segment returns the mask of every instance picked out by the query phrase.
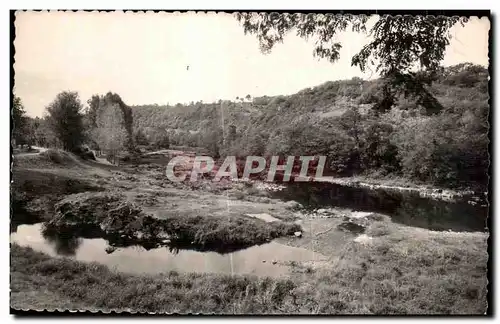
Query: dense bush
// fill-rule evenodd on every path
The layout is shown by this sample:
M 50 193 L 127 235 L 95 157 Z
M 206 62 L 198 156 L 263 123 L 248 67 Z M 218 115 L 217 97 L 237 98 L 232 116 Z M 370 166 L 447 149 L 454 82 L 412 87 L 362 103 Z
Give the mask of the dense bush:
M 416 121 L 412 124 L 405 122 L 396 139 L 399 155 L 401 159 L 403 173 L 412 178 L 441 185 L 453 186 L 480 185 L 486 186 L 488 179 L 487 173 L 489 162 L 487 128 L 476 127 L 487 120 L 478 116 L 474 116 L 474 107 L 464 113 L 443 112 L 437 116 Z M 487 110 L 487 106 L 481 108 L 479 104 L 476 110 Z

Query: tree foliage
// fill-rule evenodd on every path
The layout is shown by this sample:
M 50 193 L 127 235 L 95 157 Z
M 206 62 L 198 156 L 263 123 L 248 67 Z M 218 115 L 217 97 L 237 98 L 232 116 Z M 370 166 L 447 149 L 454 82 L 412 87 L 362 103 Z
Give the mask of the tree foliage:
M 112 163 L 116 163 L 118 153 L 124 149 L 128 136 L 127 131 L 124 125 L 123 116 L 122 112 L 118 104 L 109 102 L 101 101 L 96 118 L 96 127 L 94 130 L 94 137 L 99 146 L 106 154 L 108 158 Z
M 157 127 L 159 128 L 154 128 L 150 133 L 148 137 L 148 141 L 153 148 L 157 149 L 168 149 L 170 145 L 170 142 L 168 132 L 163 128 Z
M 78 150 L 80 146 L 84 141 L 84 129 L 82 109 L 83 109 L 77 92 L 70 92 L 66 91 L 58 94 L 53 102 L 49 104 L 46 110 L 48 114 L 47 119 L 51 129 L 61 144 L 63 149 L 70 151 Z
M 49 122 L 48 117 L 41 118 L 37 117 L 32 120 L 34 130 L 34 141 L 38 146 L 45 147 L 61 147 L 60 141 L 54 133 Z
M 31 144 L 29 140 L 29 121 L 20 98 L 14 95 L 12 107 L 12 137 L 15 141 L 16 145 Z
M 172 145 L 183 145 L 207 148 L 211 154 L 244 156 L 251 155 L 327 155 L 328 170 L 340 176 L 364 174 L 395 175 L 422 182 L 451 186 L 487 185 L 488 159 L 488 72 L 484 67 L 468 64 L 436 69 L 434 78 L 425 89 L 443 108 L 429 116 L 420 97 L 403 92 L 393 97 L 393 109 L 378 114 L 372 109 L 384 95 L 384 79 L 368 81 L 357 79 L 327 82 L 318 86 L 304 89 L 290 96 L 257 97 L 251 102 L 198 103 L 191 105 L 160 106 L 154 105 L 133 107 L 134 128 L 153 129 L 158 126 L 168 131 Z M 426 73 L 417 73 L 418 78 L 427 79 Z
M 103 126 L 98 124 L 98 120 L 103 112 L 109 110 L 108 106 L 112 106 L 118 109 L 121 116 L 120 120 L 126 133 L 126 137 L 123 144 L 123 149 L 134 150 L 134 143 L 133 120 L 131 108 L 125 104 L 119 95 L 115 93 L 109 92 L 105 95 L 94 94 L 87 102 L 88 105 L 85 114 L 85 123 L 87 131 L 87 140 L 95 149 L 100 148 L 96 135 L 96 129 L 101 129 Z
M 98 112 L 101 100 L 103 100 L 103 97 L 98 95 L 99 94 L 95 94 L 88 100 L 87 101 L 87 105 L 88 105 L 85 112 L 86 119 L 86 123 L 88 128 L 95 128 L 97 125 L 97 120 Z
M 384 78 L 368 81 L 357 78 L 340 81 L 332 81 L 285 96 L 267 96 L 254 98 L 251 102 L 220 101 L 216 103 L 192 103 L 188 105 L 163 106 L 153 105 L 129 107 L 131 116 L 127 117 L 132 126 L 127 126 L 124 111 L 114 96 L 94 96 L 89 102 L 84 125 L 91 127 L 95 115 L 96 128 L 101 128 L 103 139 L 95 139 L 103 149 L 110 150 L 110 156 L 116 155 L 116 151 L 125 149 L 130 138 L 127 128 L 135 130 L 133 138 L 138 144 L 156 148 L 165 148 L 171 145 L 205 148 L 212 157 L 231 155 L 243 157 L 249 155 L 327 155 L 327 170 L 339 176 L 362 175 L 395 175 L 419 182 L 447 186 L 487 188 L 489 159 L 488 145 L 489 115 L 488 72 L 484 67 L 467 63 L 429 71 L 418 72 L 414 75 L 426 82 L 425 90 L 443 107 L 429 116 L 420 97 L 403 91 L 393 96 L 393 109 L 378 113 L 371 109 L 385 97 Z M 34 136 L 31 141 L 39 145 L 60 147 L 64 138 L 53 124 L 54 119 L 66 129 L 73 130 L 77 122 L 72 122 L 79 106 L 76 93 L 62 93 L 50 106 L 53 112 L 45 118 L 27 119 Z
M 435 71 L 444 57 L 446 47 L 451 39 L 450 28 L 456 24 L 465 24 L 468 19 L 464 17 L 393 15 L 383 15 L 372 26 L 367 16 L 363 15 L 316 14 L 267 12 L 261 13 L 245 12 L 236 14 L 244 29 L 245 33 L 255 34 L 258 38 L 261 50 L 265 53 L 269 52 L 276 43 L 283 42 L 284 36 L 293 30 L 299 37 L 315 40 L 314 55 L 328 60 L 333 63 L 339 59 L 342 44 L 336 41 L 336 35 L 349 29 L 355 32 L 366 33 L 370 36 L 370 41 L 357 53 L 351 58 L 351 65 L 359 67 L 363 72 L 367 69 L 378 72 L 384 81 L 383 86 L 384 91 L 382 97 L 374 107 L 376 111 L 384 112 L 394 106 L 396 96 L 400 93 L 412 92 L 427 107 L 429 112 L 436 113 L 441 107 L 424 86 L 429 85 L 415 73 L 416 69 L 427 71 Z
M 126 105 L 118 94 L 110 92 L 108 92 L 103 98 L 105 105 L 112 105 L 116 104 L 119 108 L 121 112 L 122 116 L 123 126 L 125 128 L 127 136 L 125 147 L 130 150 L 132 150 L 134 146 L 133 137 L 133 117 L 131 108 L 127 105 Z
M 367 33 L 372 37 L 371 41 L 362 48 L 360 52 L 352 57 L 352 64 L 360 67 L 364 71 L 367 67 L 372 66 L 383 75 L 395 70 L 406 73 L 418 63 L 421 69 L 435 70 L 444 56 L 445 49 L 451 37 L 449 29 L 457 23 L 465 24 L 468 19 L 464 17 L 393 15 L 382 15 L 370 28 L 368 16 L 362 15 L 317 14 L 264 12 L 260 13 L 245 12 L 236 14 L 237 19 L 242 23 L 245 33 L 255 34 L 258 38 L 262 52 L 269 52 L 276 43 L 283 42 L 284 36 L 295 29 L 297 36 L 307 39 L 312 38 L 317 42 L 313 53 L 321 58 L 325 58 L 333 63 L 340 58 L 341 43 L 335 41 L 335 36 L 340 33 L 349 29 L 355 32 Z
M 148 145 L 149 143 L 148 139 L 143 129 L 140 128 L 135 130 L 134 139 L 135 143 L 138 145 Z

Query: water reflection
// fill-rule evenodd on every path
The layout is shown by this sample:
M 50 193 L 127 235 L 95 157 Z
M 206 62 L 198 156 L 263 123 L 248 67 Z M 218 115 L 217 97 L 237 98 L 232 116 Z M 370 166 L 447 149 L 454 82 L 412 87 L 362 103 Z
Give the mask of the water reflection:
M 279 276 L 289 274 L 290 268 L 286 265 L 291 262 L 312 261 L 326 259 L 322 255 L 309 250 L 287 246 L 273 242 L 230 253 L 223 254 L 211 251 L 204 252 L 182 249 L 176 246 L 160 247 L 153 248 L 148 250 L 141 246 L 118 247 L 110 253 L 106 251 L 110 246 L 108 241 L 102 238 L 86 238 L 63 235 L 43 234 L 43 225 L 40 223 L 32 225 L 19 225 L 17 231 L 11 234 L 11 242 L 24 246 L 28 246 L 38 251 L 54 256 L 67 256 L 80 261 L 101 263 L 119 271 L 134 273 L 158 273 L 171 271 L 234 274 L 253 274 L 263 276 Z
M 82 242 L 82 240 L 78 237 L 69 232 L 59 232 L 47 230 L 42 227 L 41 232 L 43 238 L 50 244 L 54 247 L 54 249 L 58 255 L 68 256 L 72 256 L 76 254 L 76 251 Z
M 272 193 L 274 197 L 286 200 L 296 200 L 309 209 L 319 208 L 325 206 L 330 206 L 353 209 L 352 210 L 383 213 L 391 216 L 393 221 L 407 225 L 435 230 L 474 231 L 484 231 L 489 208 L 467 203 L 467 199 L 451 202 L 420 197 L 419 193 L 409 192 L 401 192 L 393 190 L 381 189 L 356 188 L 330 183 L 309 182 L 311 183 L 293 183 L 286 186 L 283 190 Z
M 29 212 L 26 208 L 25 202 L 20 201 L 15 199 L 11 199 L 11 205 L 10 228 L 10 233 L 16 232 L 19 225 L 26 224 L 33 224 L 41 222 L 41 220 L 39 216 Z
M 25 213 L 19 213 L 17 214 L 13 214 L 10 219 L 10 233 L 16 232 L 19 226 L 25 224 L 35 224 L 41 221 L 40 220 L 40 219 L 29 214 Z

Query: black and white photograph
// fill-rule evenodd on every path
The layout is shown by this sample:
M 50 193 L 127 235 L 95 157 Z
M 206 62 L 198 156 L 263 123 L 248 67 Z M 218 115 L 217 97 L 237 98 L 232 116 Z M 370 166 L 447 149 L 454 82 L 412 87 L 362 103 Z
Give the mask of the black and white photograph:
M 174 315 L 486 315 L 490 307 L 489 262 L 491 196 L 491 17 L 489 11 L 390 12 L 280 11 L 238 11 L 109 11 L 11 10 L 12 35 L 10 105 L 10 311 L 82 311 Z

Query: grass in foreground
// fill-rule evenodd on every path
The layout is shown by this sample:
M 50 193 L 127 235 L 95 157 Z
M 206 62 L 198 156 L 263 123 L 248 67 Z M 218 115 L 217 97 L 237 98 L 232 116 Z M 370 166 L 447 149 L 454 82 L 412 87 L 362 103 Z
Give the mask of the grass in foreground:
M 366 245 L 349 242 L 338 252 L 339 246 L 327 240 L 332 231 L 318 237 L 317 241 L 333 250 L 325 255 L 339 255 L 339 260 L 314 269 L 314 273 L 282 279 L 202 274 L 180 274 L 173 272 L 155 276 L 137 276 L 114 272 L 103 266 L 50 257 L 32 250 L 13 245 L 11 252 L 11 306 L 17 308 L 58 308 L 147 311 L 153 312 L 204 313 L 273 313 L 290 314 L 294 313 L 317 314 L 483 314 L 486 310 L 486 260 L 486 235 L 482 233 L 441 233 L 409 228 L 396 228 L 393 223 L 373 223 L 365 232 L 375 238 Z M 186 232 L 190 242 L 196 237 L 206 243 L 212 239 L 251 240 L 256 236 L 267 235 L 273 231 L 269 224 L 246 218 L 219 218 L 201 217 L 183 218 L 171 216 L 169 226 L 176 233 Z M 14 182 L 27 192 L 34 188 L 56 194 L 65 193 L 69 189 L 62 187 L 59 176 L 50 186 L 40 187 L 33 182 L 39 178 L 45 182 L 47 176 L 40 174 L 34 179 L 30 173 L 21 169 L 21 174 L 28 182 Z M 66 186 L 77 192 L 91 190 L 84 184 L 69 182 Z
M 29 249 L 13 245 L 11 251 L 11 306 L 16 307 L 35 307 L 44 301 L 47 294 L 51 294 L 52 308 L 61 307 L 61 300 L 75 301 L 74 308 L 146 311 L 151 312 L 257 314 L 281 313 L 330 314 L 483 314 L 486 310 L 486 260 L 486 235 L 479 233 L 441 233 L 409 228 L 396 229 L 378 223 L 369 233 L 375 237 L 366 245 L 350 242 L 341 251 L 339 261 L 318 267 L 310 274 L 279 279 L 207 274 L 179 274 L 175 272 L 154 276 L 137 276 L 114 272 L 103 266 L 83 263 L 61 258 L 52 258 Z M 32 297 L 28 300 L 24 299 L 28 293 Z

